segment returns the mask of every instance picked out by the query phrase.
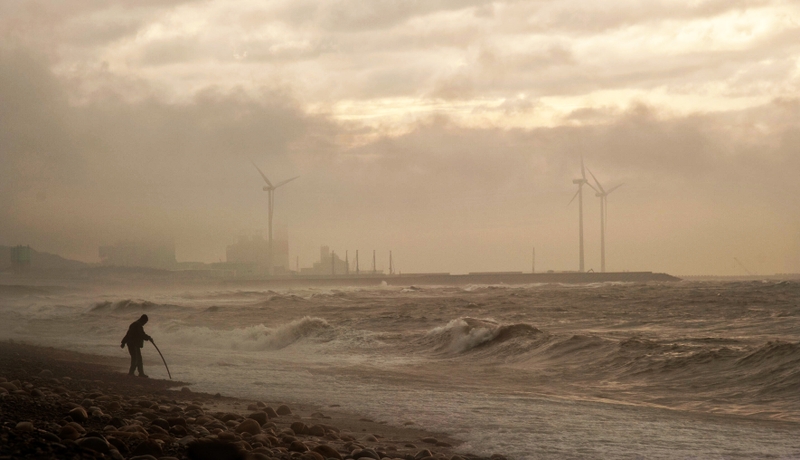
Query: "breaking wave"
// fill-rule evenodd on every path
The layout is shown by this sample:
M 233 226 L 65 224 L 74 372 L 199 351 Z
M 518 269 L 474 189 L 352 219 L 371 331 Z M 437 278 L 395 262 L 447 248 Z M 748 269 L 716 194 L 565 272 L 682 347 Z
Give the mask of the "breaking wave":
M 265 292 L 263 291 L 239 290 L 229 290 L 227 291 L 195 292 L 186 292 L 180 295 L 181 298 L 193 300 L 225 299 L 230 299 L 234 300 L 241 299 L 260 298 L 264 296 Z
M 270 294 L 267 298 L 263 303 L 267 304 L 275 302 L 303 302 L 307 300 L 303 297 L 295 294 L 283 294 L 273 293 L 270 290 Z
M 447 325 L 430 330 L 422 339 L 423 344 L 438 353 L 459 354 L 480 348 L 496 346 L 511 341 L 529 342 L 541 336 L 542 332 L 534 326 L 525 323 L 504 325 L 490 319 L 478 319 L 467 317 L 463 317 L 450 321 Z
M 170 310 L 187 308 L 178 305 L 170 304 L 161 304 L 143 300 L 138 300 L 127 299 L 114 302 L 108 301 L 95 303 L 89 312 L 96 313 L 100 313 L 117 312 L 121 313 L 134 312 L 144 312 L 167 309 Z
M 750 347 L 735 339 L 711 337 L 681 338 L 661 341 L 636 335 L 617 339 L 591 334 L 551 334 L 526 323 L 503 324 L 491 319 L 462 317 L 450 321 L 445 325 L 431 329 L 415 342 L 415 346 L 440 358 L 467 357 L 488 362 L 524 363 L 525 367 L 554 369 L 568 380 L 587 378 L 666 388 L 690 385 L 698 391 L 704 391 L 722 397 L 751 392 L 762 398 L 786 397 L 799 400 L 796 390 L 800 384 L 800 343 L 778 341 Z
M 335 338 L 334 328 L 324 319 L 307 316 L 297 320 L 271 328 L 261 324 L 229 330 L 221 330 L 194 326 L 188 327 L 176 321 L 160 327 L 157 332 L 175 342 L 186 345 L 208 348 L 218 348 L 247 351 L 278 350 L 285 348 L 302 341 L 327 342 Z
M 744 374 L 741 379 L 747 382 L 750 386 L 758 388 L 761 395 L 786 396 L 797 398 L 797 389 L 800 385 L 800 342 L 796 343 L 776 341 L 769 342 L 739 358 L 735 361 L 736 370 Z
M 719 398 L 727 397 L 740 399 L 747 394 L 769 399 L 779 397 L 798 400 L 796 389 L 800 386 L 800 343 L 776 341 L 756 346 L 745 346 L 732 340 L 689 339 L 661 343 L 634 336 L 614 344 L 608 339 L 576 335 L 543 348 L 548 359 L 558 361 L 561 366 L 573 364 L 597 378 L 633 383 L 637 382 L 658 387 L 679 387 L 690 386 L 698 392 L 705 392 Z

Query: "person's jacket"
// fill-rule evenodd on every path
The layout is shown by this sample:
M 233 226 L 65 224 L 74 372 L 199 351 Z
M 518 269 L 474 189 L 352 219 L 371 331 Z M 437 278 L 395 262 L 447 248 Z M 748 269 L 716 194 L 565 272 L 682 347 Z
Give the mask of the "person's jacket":
M 143 325 L 137 320 L 130 325 L 128 330 L 125 336 L 122 340 L 121 344 L 124 345 L 126 344 L 130 347 L 135 347 L 142 348 L 144 340 L 152 341 L 151 337 L 145 333 L 143 329 Z

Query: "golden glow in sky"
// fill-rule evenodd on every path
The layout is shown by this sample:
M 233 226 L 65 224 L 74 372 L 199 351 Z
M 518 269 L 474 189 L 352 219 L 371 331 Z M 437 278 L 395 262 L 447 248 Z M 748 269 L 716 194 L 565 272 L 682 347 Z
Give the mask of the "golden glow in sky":
M 403 2 L 380 2 L 368 7 L 346 2 L 217 2 L 188 3 L 152 13 L 136 32 L 88 49 L 65 46 L 58 69 L 66 75 L 105 63 L 111 74 L 145 80 L 171 98 L 187 97 L 208 85 L 249 90 L 272 84 L 289 84 L 308 107 L 329 106 L 333 115 L 343 119 L 396 124 L 441 111 L 473 125 L 487 121 L 515 126 L 551 125 L 564 114 L 579 108 L 624 108 L 635 102 L 662 106 L 677 113 L 739 109 L 797 93 L 800 70 L 795 47 L 800 5 L 790 2 L 760 2 L 726 7 L 720 2 L 613 2 L 587 6 L 577 2 L 495 2 L 446 8 L 402 7 Z M 528 101 L 509 115 L 505 102 Z M 111 18 L 127 12 L 110 10 Z

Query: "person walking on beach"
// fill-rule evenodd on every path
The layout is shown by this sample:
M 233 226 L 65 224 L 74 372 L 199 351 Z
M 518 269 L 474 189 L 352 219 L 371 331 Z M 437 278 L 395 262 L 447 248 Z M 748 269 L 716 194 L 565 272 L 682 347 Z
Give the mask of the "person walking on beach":
M 138 368 L 138 373 L 139 377 L 147 378 L 143 371 L 143 363 L 141 353 L 141 349 L 145 340 L 152 341 L 152 338 L 144 332 L 143 327 L 148 321 L 148 316 L 144 313 L 141 317 L 130 325 L 126 334 L 121 343 L 121 349 L 127 344 L 129 352 L 131 356 L 131 363 L 128 376 L 134 376 L 134 370 Z

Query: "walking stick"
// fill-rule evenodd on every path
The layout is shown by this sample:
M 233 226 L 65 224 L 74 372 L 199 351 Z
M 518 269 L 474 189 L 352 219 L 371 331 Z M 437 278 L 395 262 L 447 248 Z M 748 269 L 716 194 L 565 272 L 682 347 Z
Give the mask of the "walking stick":
M 154 341 L 151 340 L 151 342 L 154 346 L 158 352 L 161 357 L 162 360 L 168 373 L 170 379 L 172 379 L 171 376 L 169 369 L 165 360 L 162 354 L 157 346 Z

